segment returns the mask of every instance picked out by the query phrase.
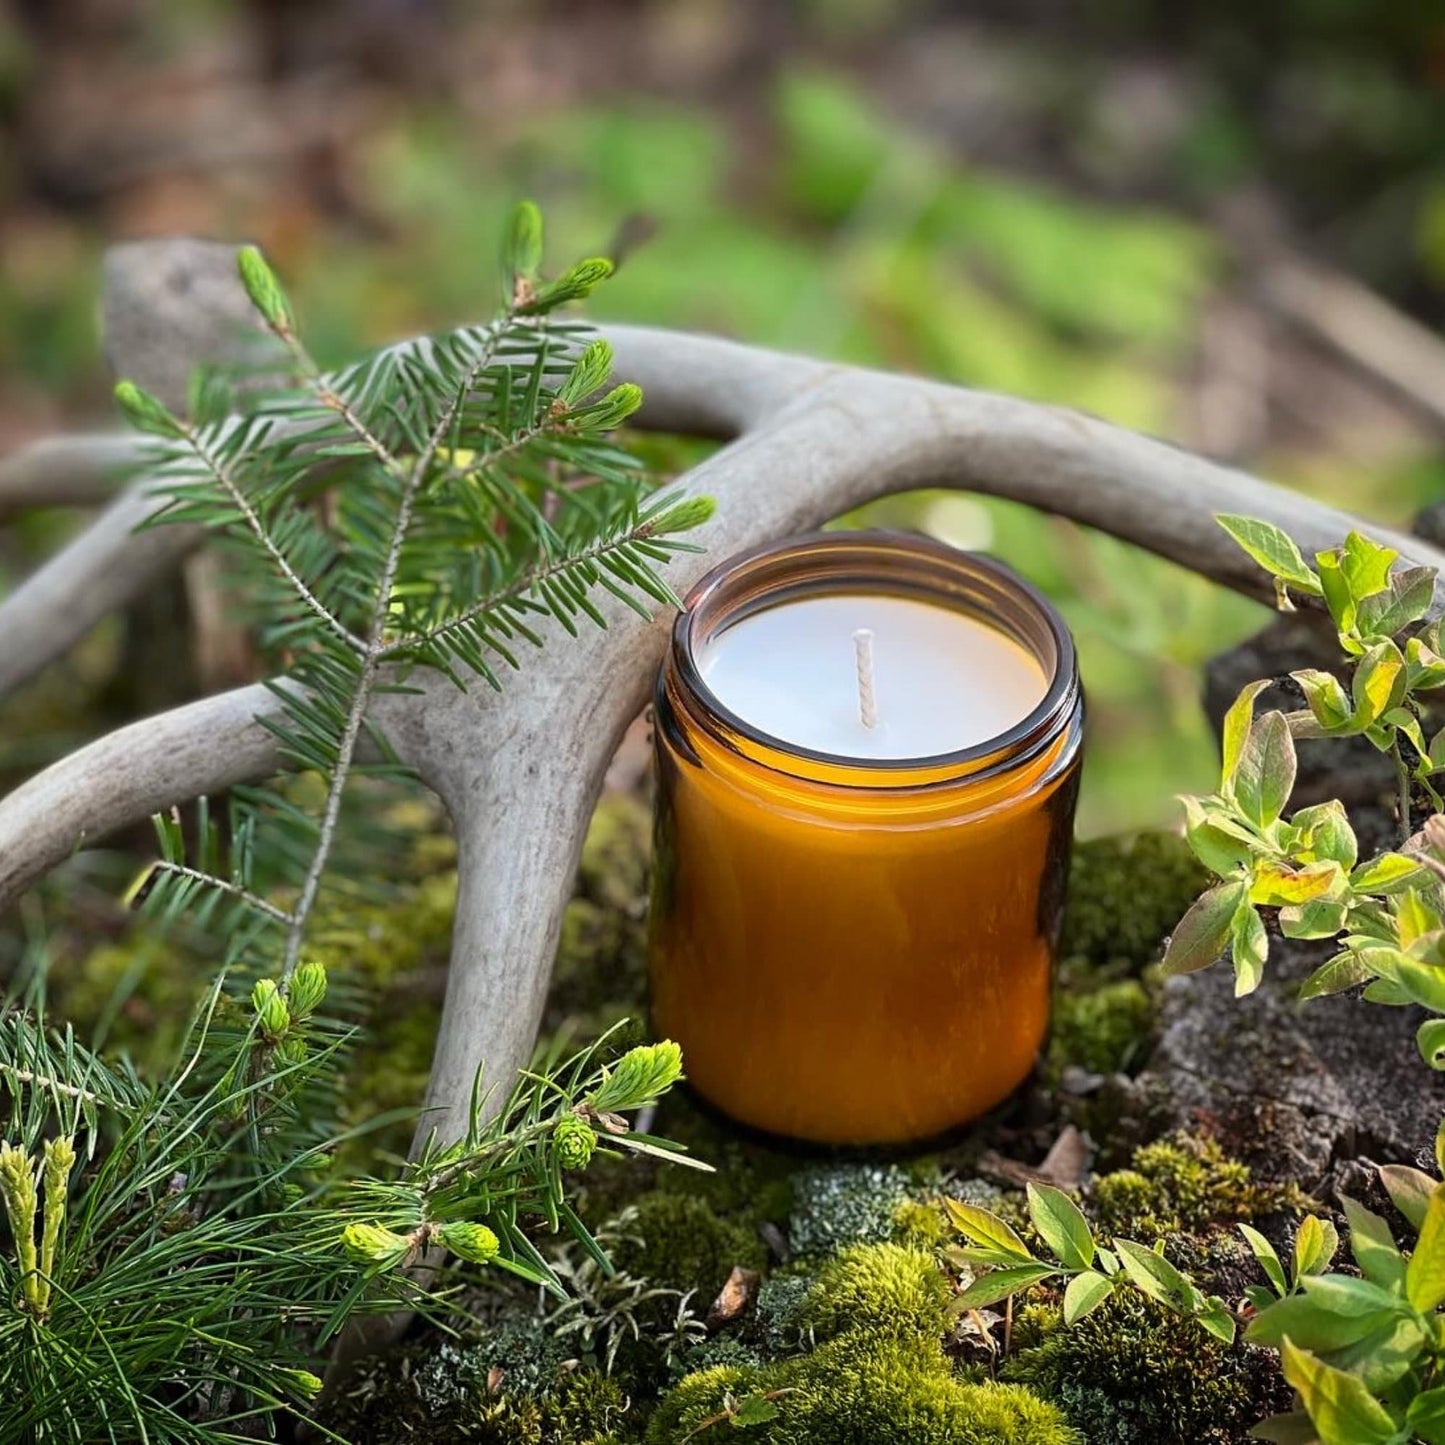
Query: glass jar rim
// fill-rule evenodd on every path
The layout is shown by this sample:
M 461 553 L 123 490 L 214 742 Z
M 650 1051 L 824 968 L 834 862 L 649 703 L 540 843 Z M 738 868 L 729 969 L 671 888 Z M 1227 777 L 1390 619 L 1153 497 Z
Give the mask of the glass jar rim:
M 882 529 L 805 533 L 744 550 L 718 563 L 690 588 L 672 630 L 669 658 L 700 721 L 716 740 L 736 751 L 738 739 L 770 754 L 754 760 L 781 772 L 822 782 L 813 771 L 789 768 L 788 761 L 847 772 L 849 782 L 878 778 L 878 785 L 897 788 L 932 787 L 966 776 L 974 780 L 1027 762 L 1056 737 L 1078 709 L 1079 691 L 1075 646 L 1065 622 L 1047 598 L 1006 564 L 983 553 L 961 549 L 921 533 Z M 960 749 L 924 756 L 897 758 L 862 758 L 812 749 L 767 733 L 728 708 L 706 684 L 698 659 L 699 630 L 719 608 L 733 622 L 792 598 L 835 594 L 846 590 L 908 596 L 973 616 L 1024 646 L 1049 674 L 1044 695 L 1030 712 L 1004 731 Z M 911 579 L 905 570 L 885 576 L 883 570 L 788 576 L 787 563 L 812 559 L 896 561 L 901 551 L 912 563 L 957 583 L 981 583 L 1016 605 L 1016 626 L 1001 625 L 999 617 L 965 605 L 967 593 L 926 587 L 927 576 Z M 1053 657 L 1040 655 L 1040 639 L 1046 639 Z M 1024 619 L 1033 624 L 1033 638 L 1022 635 Z M 753 596 L 733 596 L 752 581 Z

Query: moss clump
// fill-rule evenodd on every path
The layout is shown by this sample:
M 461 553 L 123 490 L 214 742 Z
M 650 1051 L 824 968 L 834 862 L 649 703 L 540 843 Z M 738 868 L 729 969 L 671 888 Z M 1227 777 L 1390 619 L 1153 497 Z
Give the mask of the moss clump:
M 1306 1201 L 1296 1186 L 1256 1183 L 1248 1166 L 1228 1157 L 1215 1141 L 1182 1133 L 1141 1147 L 1133 1156 L 1132 1167 L 1107 1174 L 1096 1180 L 1093 1191 L 1093 1207 L 1105 1231 L 1150 1242 L 1172 1232 L 1206 1229 L 1210 1225 L 1248 1220 L 1271 1211 L 1304 1207 Z
M 1091 970 L 1107 969 L 1135 975 L 1155 958 L 1162 942 L 1210 879 L 1182 837 L 1168 833 L 1145 833 L 1131 839 L 1101 839 L 1078 846 L 1074 851 L 1060 951 L 1062 959 Z
M 890 1243 L 852 1246 L 825 1265 L 810 1288 L 795 1280 L 770 1282 L 759 1302 L 759 1313 L 784 1341 L 800 1336 L 823 1341 L 809 1352 L 760 1365 L 728 1364 L 690 1374 L 662 1401 L 648 1425 L 647 1445 L 674 1445 L 683 1438 L 730 1438 L 729 1404 L 765 1395 L 778 1411 L 773 1419 L 748 1427 L 760 1445 L 970 1445 L 1077 1445 L 1078 1438 L 1055 1408 L 1024 1388 L 963 1382 L 955 1373 L 942 1347 L 951 1289 L 929 1254 Z
M 805 1257 L 830 1255 L 851 1244 L 880 1242 L 891 1237 L 895 1210 L 910 1198 L 914 1186 L 907 1173 L 894 1165 L 850 1164 L 805 1169 L 793 1177 L 793 1208 L 789 1223 L 789 1238 L 794 1254 Z
M 1158 1445 L 1167 1441 L 1188 1441 L 1192 1445 L 1222 1445 L 1244 1439 L 1248 1429 L 1280 1394 L 1278 1373 L 1267 1354 L 1239 1344 L 1228 1348 L 1195 1325 L 1135 1292 L 1123 1292 L 1073 1327 L 1063 1328 L 1059 1310 L 1034 1308 L 1016 1324 L 1021 1340 L 1038 1342 L 1022 1349 L 1005 1365 L 1004 1378 L 1028 1385 L 1057 1404 L 1090 1445 Z
M 950 1239 L 951 1231 L 940 1204 L 936 1200 L 907 1199 L 894 1208 L 892 1241 L 917 1249 L 935 1250 Z
M 731 1438 L 728 1404 L 760 1395 L 770 1397 L 778 1413 L 772 1420 L 748 1429 L 760 1445 L 1002 1445 L 1079 1445 L 1079 1438 L 1055 1408 L 1027 1390 L 1015 1386 L 966 1383 L 953 1374 L 940 1350 L 926 1354 L 914 1346 L 870 1340 L 864 1331 L 852 1331 L 802 1357 L 759 1369 L 722 1367 L 688 1376 L 664 1401 L 652 1418 L 645 1438 L 648 1445 L 675 1445 L 683 1439 Z
M 751 1229 L 721 1217 L 702 1200 L 675 1193 L 656 1191 L 640 1196 L 616 1222 L 620 1238 L 612 1253 L 618 1268 L 655 1285 L 685 1292 L 694 1291 L 704 1307 L 717 1295 L 734 1266 L 760 1270 L 766 1263 L 766 1247 Z
M 1142 1062 L 1154 1024 L 1154 1005 L 1142 982 L 1127 977 L 1084 992 L 1062 991 L 1055 1004 L 1049 1058 L 1055 1068 L 1073 1063 L 1099 1075 L 1123 1072 Z
M 876 1337 L 938 1341 L 945 1331 L 951 1288 L 929 1253 L 890 1243 L 851 1246 L 824 1265 L 798 1313 L 798 1319 L 818 1340 L 830 1339 L 852 1329 L 867 1330 Z

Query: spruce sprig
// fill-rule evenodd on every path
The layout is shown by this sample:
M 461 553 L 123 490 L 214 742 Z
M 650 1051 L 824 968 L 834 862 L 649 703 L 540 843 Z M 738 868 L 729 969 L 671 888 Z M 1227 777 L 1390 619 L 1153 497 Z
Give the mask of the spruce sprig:
M 332 374 L 322 369 L 297 334 L 294 308 L 259 251 L 243 248 L 238 269 L 251 301 L 282 347 L 290 374 L 259 394 L 241 398 L 214 377 L 193 389 L 193 416 L 181 419 L 130 381 L 117 388 L 122 409 L 155 440 L 151 460 L 164 501 L 155 522 L 201 522 L 240 551 L 260 616 L 261 644 L 285 666 L 285 679 L 272 684 L 282 715 L 267 720 L 289 765 L 325 779 L 320 810 L 300 809 L 287 789 L 247 789 L 233 807 L 231 834 L 245 843 L 223 867 L 202 836 L 188 849 L 178 823 L 158 824 L 163 857 L 137 890 L 149 909 L 172 919 L 210 892 L 234 930 L 228 960 L 258 974 L 269 967 L 279 933 L 283 987 L 301 960 L 308 928 L 331 869 L 346 788 L 357 773 L 398 773 L 401 765 L 366 716 L 377 691 L 419 666 L 439 671 L 463 688 L 478 677 L 494 688 L 542 638 L 536 623 L 549 617 L 575 635 L 580 621 L 606 626 L 596 595 L 607 591 L 638 611 L 677 601 L 659 569 L 679 551 L 697 550 L 677 537 L 711 515 L 707 498 L 655 497 L 643 466 L 611 436 L 642 400 L 635 385 L 605 389 L 613 358 L 607 344 L 552 313 L 605 279 L 610 267 L 585 261 L 547 285 L 537 275 L 541 230 L 535 207 L 522 206 L 513 221 L 506 249 L 507 299 L 496 321 L 392 347 Z M 359 758 L 365 740 L 374 742 L 380 761 Z M 266 859 L 272 878 L 256 879 L 256 858 Z

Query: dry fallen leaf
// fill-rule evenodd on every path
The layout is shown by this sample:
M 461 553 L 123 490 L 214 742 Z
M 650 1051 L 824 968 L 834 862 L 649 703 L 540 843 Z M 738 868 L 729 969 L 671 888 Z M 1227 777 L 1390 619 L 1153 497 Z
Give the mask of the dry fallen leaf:
M 746 1310 L 760 1282 L 759 1271 L 734 1266 L 720 1293 L 711 1306 L 706 1317 L 706 1326 L 711 1331 L 717 1331 L 738 1319 Z

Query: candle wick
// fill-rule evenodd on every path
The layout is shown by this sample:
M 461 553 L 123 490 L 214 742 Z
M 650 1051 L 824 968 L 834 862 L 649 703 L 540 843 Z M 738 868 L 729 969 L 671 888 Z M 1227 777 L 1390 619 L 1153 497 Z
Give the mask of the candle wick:
M 855 653 L 860 721 L 865 728 L 871 730 L 877 726 L 878 720 L 875 690 L 875 678 L 873 654 L 873 632 L 868 629 L 857 629 L 853 635 Z

